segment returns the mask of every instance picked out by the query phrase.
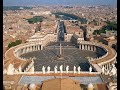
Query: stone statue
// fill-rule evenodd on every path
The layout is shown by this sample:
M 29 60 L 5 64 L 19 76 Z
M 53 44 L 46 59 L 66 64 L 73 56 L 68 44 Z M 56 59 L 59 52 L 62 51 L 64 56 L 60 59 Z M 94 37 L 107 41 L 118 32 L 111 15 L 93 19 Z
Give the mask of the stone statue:
M 66 69 L 66 73 L 68 73 L 69 67 L 67 64 Z
M 78 74 L 80 74 L 80 70 L 81 70 L 80 66 L 76 69 L 78 69 Z
M 47 69 L 47 73 L 50 73 L 50 66 L 48 66 Z
M 57 73 L 57 66 L 54 67 L 54 72 Z
M 76 67 L 74 65 L 74 73 L 76 73 Z
M 63 65 L 61 65 L 60 68 L 60 73 L 63 73 Z
M 42 70 L 43 74 L 45 74 L 45 67 L 43 65 Z
M 90 65 L 89 72 L 92 72 L 92 67 Z

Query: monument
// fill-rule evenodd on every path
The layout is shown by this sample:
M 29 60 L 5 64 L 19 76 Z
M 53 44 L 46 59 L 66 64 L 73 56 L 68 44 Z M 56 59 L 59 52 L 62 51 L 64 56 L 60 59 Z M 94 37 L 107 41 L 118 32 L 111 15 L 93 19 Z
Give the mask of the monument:
M 66 69 L 66 73 L 68 73 L 69 67 L 67 64 Z
M 48 66 L 47 69 L 47 73 L 50 73 L 50 66 Z
M 63 73 L 63 65 L 61 65 L 60 68 L 60 73 Z
M 80 74 L 80 70 L 81 70 L 80 66 L 76 69 L 78 69 L 78 74 Z
M 43 65 L 42 70 L 43 74 L 45 74 L 45 67 Z
M 74 65 L 74 73 L 76 73 L 76 67 Z
M 89 71 L 91 74 L 92 70 L 92 67 L 90 66 Z
M 54 69 L 54 73 L 57 73 L 57 66 L 55 66 Z

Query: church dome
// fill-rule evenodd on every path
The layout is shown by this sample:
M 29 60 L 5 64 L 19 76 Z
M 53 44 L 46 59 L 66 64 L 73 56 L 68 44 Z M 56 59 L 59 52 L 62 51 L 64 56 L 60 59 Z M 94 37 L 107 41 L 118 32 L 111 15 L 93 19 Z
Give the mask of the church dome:
M 29 84 L 28 88 L 31 90 L 35 90 L 36 89 L 36 85 L 33 83 L 34 84 Z
M 93 84 L 89 83 L 91 84 L 88 84 L 88 88 L 93 88 Z

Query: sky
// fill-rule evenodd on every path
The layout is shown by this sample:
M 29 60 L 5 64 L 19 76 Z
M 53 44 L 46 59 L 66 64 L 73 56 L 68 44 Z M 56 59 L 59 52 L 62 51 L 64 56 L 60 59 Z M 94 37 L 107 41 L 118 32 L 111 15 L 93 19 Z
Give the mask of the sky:
M 36 5 L 59 5 L 57 4 L 62 5 L 77 5 L 75 4 L 79 5 L 78 4 L 83 6 L 94 5 L 108 5 L 117 6 L 117 0 L 3 0 L 3 5 L 6 6 L 21 6 Z

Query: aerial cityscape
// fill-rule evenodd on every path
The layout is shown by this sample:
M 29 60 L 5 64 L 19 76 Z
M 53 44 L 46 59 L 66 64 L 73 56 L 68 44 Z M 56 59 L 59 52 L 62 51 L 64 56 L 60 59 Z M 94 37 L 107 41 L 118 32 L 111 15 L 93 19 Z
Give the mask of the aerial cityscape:
M 117 12 L 116 1 L 108 0 L 101 1 L 91 0 L 89 2 L 82 0 L 79 3 L 79 0 L 75 0 L 74 2 L 71 0 L 66 1 L 64 0 L 59 1 L 59 0 L 48 1 L 46 0 L 32 0 L 24 1 L 14 0 L 10 2 L 10 0 L 4 0 L 3 3 L 3 64 L 3 90 L 117 90 L 117 29 Z

